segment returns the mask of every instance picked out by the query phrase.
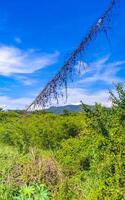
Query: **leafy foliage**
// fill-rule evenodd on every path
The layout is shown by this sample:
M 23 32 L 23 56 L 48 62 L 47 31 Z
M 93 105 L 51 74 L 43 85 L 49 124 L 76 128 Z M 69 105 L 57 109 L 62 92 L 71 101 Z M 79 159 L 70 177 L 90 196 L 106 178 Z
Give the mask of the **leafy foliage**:
M 14 112 L 10 111 L 6 112 L 0 111 L 0 200 L 11 200 L 15 199 L 22 200 L 28 199 L 43 200 L 84 200 L 124 200 L 125 198 L 125 119 L 124 115 L 125 111 L 125 91 L 123 85 L 119 84 L 116 87 L 116 96 L 110 91 L 110 97 L 112 101 L 112 108 L 105 108 L 98 104 L 93 107 L 89 107 L 82 103 L 83 112 L 79 113 L 71 113 L 65 112 L 61 115 L 57 115 L 44 112 L 36 112 L 28 114 L 24 114 L 20 112 Z

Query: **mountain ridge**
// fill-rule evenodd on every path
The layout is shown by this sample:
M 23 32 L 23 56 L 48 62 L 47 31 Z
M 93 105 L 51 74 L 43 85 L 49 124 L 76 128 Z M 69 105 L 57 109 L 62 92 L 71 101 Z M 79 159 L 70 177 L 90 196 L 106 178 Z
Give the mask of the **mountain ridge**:
M 64 110 L 71 112 L 80 112 L 81 108 L 81 105 L 67 105 L 63 106 L 55 107 L 53 106 L 45 110 L 47 112 L 49 112 L 57 114 L 62 114 L 66 111 Z

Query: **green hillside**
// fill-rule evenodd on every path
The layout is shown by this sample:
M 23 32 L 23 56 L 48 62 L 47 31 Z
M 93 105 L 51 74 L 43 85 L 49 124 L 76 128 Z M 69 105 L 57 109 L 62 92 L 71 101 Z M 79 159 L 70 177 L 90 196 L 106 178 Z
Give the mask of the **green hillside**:
M 80 112 L 81 110 L 81 105 L 66 105 L 66 106 L 52 107 L 51 107 L 45 111 L 57 114 L 63 114 L 66 112 L 64 111 L 73 112 Z
M 118 95 L 117 99 L 111 92 L 110 96 L 113 104 L 112 108 L 107 109 L 98 104 L 95 105 L 92 110 L 89 106 L 81 105 L 83 112 L 73 113 L 65 112 L 59 115 L 45 112 L 37 112 L 24 114 L 12 111 L 5 112 L 0 110 L 0 200 L 12 200 L 16 199 L 21 200 L 90 200 L 125 200 L 125 91 L 121 85 L 117 85 L 116 88 Z

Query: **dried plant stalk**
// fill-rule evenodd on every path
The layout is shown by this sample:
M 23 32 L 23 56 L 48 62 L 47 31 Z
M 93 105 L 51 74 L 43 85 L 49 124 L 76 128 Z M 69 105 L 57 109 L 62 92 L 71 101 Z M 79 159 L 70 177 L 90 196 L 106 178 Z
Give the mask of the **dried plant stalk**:
M 67 60 L 63 66 L 60 70 L 45 87 L 38 95 L 35 99 L 28 107 L 26 110 L 27 111 L 31 111 L 39 109 L 45 108 L 51 105 L 52 99 L 54 99 L 58 102 L 59 97 L 65 95 L 67 99 L 67 89 L 68 79 L 72 77 L 72 81 L 76 71 L 75 65 L 76 66 L 78 61 L 81 54 L 84 54 L 85 51 L 87 46 L 88 46 L 93 39 L 95 39 L 99 32 L 105 32 L 107 36 L 107 33 L 109 29 L 112 17 L 112 11 L 114 7 L 118 0 L 111 0 L 111 1 L 108 7 L 104 13 L 96 22 L 90 29 L 77 48 L 72 52 Z M 65 94 L 64 92 L 61 88 L 65 88 Z

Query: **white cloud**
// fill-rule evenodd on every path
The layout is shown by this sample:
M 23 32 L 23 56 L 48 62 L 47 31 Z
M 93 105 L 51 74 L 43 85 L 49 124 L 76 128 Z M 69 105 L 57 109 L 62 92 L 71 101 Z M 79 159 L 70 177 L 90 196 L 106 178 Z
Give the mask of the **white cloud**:
M 88 93 L 87 90 L 85 90 L 81 88 L 68 88 L 68 98 L 66 103 L 67 105 L 69 104 L 76 105 L 80 104 L 80 101 L 84 101 L 82 102 L 89 105 L 94 105 L 97 101 L 97 103 L 101 103 L 102 105 L 107 107 L 111 106 L 111 102 L 109 100 L 109 92 L 106 90 L 102 90 L 98 92 L 92 93 Z
M 36 71 L 49 66 L 55 63 L 56 62 L 59 55 L 59 53 L 57 52 L 50 54 L 48 54 L 37 52 L 34 50 L 29 49 L 31 50 L 24 51 L 20 49 L 15 47 L 1 46 L 0 47 L 0 74 L 3 75 L 9 75 L 7 76 L 14 74 L 28 74 L 33 73 Z
M 33 98 L 14 98 L 16 99 L 12 98 L 11 98 L 7 96 L 0 96 L 0 108 L 4 108 L 5 110 L 10 109 L 25 109 L 26 107 L 27 106 L 31 103 L 32 99 Z
M 109 62 L 109 56 L 105 56 L 105 57 L 100 59 L 95 62 L 93 62 L 89 64 L 88 63 L 88 67 L 85 72 L 86 72 L 86 75 L 88 72 L 88 76 L 87 77 L 83 77 L 80 81 L 78 81 L 79 84 L 86 83 L 86 84 L 89 83 L 93 83 L 97 81 L 104 81 L 105 83 L 112 84 L 114 82 L 121 82 L 124 80 L 120 77 L 118 77 L 117 73 L 119 72 L 125 63 L 125 61 L 119 61 L 113 62 Z
M 22 83 L 23 85 L 28 86 L 35 84 L 37 81 L 38 80 L 31 78 L 26 77 L 28 76 L 21 75 L 17 75 L 12 77 L 14 78 L 14 79 Z
M 97 92 L 91 93 L 90 94 L 87 90 L 80 88 L 68 88 L 68 97 L 67 102 L 64 96 L 62 99 L 60 96 L 59 100 L 59 104 L 57 105 L 57 103 L 53 98 L 52 102 L 52 106 L 57 106 L 70 105 L 79 105 L 81 101 L 86 104 L 89 105 L 95 105 L 95 103 L 100 103 L 104 106 L 109 107 L 111 106 L 111 103 L 109 99 L 109 94 L 108 90 L 102 90 Z
M 111 102 L 109 100 L 109 95 L 108 91 L 101 91 L 91 94 L 93 93 L 89 93 L 85 90 L 80 88 L 68 88 L 68 97 L 67 102 L 64 103 L 64 98 L 63 101 L 60 97 L 59 104 L 57 105 L 54 101 L 52 105 L 54 106 L 72 105 L 79 105 L 81 100 L 84 103 L 90 105 L 94 105 L 97 101 L 97 103 L 101 103 L 104 106 L 109 107 L 111 106 Z M 24 109 L 32 102 L 35 97 L 35 95 L 34 94 L 34 98 L 29 97 L 22 98 L 13 98 L 6 96 L 0 96 L 0 107 L 4 108 L 5 109 Z
M 31 50 L 24 52 L 19 49 L 10 47 L 11 48 L 5 47 L 0 47 L 0 73 L 4 75 L 11 75 L 15 73 L 18 73 L 17 80 L 25 82 L 23 83 L 28 85 L 32 84 L 32 80 L 28 80 L 26 76 L 22 73 L 26 73 L 26 74 L 35 72 L 37 70 L 50 65 L 54 63 L 57 59 L 58 55 L 58 53 L 50 54 L 38 54 L 35 52 Z M 117 74 L 122 68 L 125 63 L 125 61 L 109 62 L 109 56 L 105 57 L 87 65 L 86 63 L 81 63 L 82 67 L 86 67 L 86 71 L 87 77 L 86 77 L 78 82 L 79 84 L 86 83 L 93 83 L 93 82 L 102 80 L 107 83 L 111 83 L 114 81 L 120 81 L 120 80 L 117 76 Z M 68 98 L 66 104 L 65 102 L 66 105 L 71 104 L 76 104 L 74 105 L 80 104 L 81 99 L 84 103 L 85 103 L 89 105 L 94 105 L 96 101 L 97 102 L 107 107 L 111 106 L 111 102 L 109 100 L 109 94 L 107 90 L 99 90 L 101 91 L 91 93 L 84 89 L 80 87 L 76 84 L 76 87 L 72 88 L 68 88 Z M 36 96 L 35 93 L 32 97 L 34 97 L 34 98 L 30 98 L 31 96 L 26 98 L 16 98 L 16 99 L 6 96 L 0 96 L 0 107 L 5 107 L 8 109 L 24 109 L 26 105 L 29 105 L 33 100 Z M 64 101 L 60 98 L 59 102 L 59 106 L 60 106 L 64 105 Z M 6 68 L 2 69 L 2 58 L 5 67 Z M 58 106 L 57 105 L 54 101 L 54 105 Z M 2 55 L 3 52 L 3 57 Z

